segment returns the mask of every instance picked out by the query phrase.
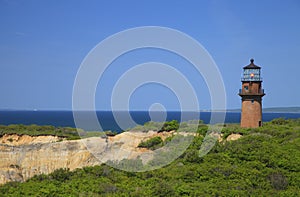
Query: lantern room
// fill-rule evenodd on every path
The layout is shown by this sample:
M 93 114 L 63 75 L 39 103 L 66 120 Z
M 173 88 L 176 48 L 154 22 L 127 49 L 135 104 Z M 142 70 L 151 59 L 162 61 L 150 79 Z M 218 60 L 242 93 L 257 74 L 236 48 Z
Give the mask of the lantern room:
M 254 64 L 254 59 L 251 59 L 250 62 L 251 63 L 243 68 L 244 69 L 243 73 L 242 82 L 258 81 L 262 81 L 262 77 L 261 79 L 260 74 L 261 67 L 258 66 Z

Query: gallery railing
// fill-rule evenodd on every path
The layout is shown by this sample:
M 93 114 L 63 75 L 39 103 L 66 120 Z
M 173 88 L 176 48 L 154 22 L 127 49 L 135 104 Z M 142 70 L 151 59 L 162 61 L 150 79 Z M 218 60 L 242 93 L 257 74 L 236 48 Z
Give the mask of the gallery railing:
M 263 78 L 260 77 L 258 78 L 244 77 L 243 78 L 242 76 L 241 81 L 263 81 Z

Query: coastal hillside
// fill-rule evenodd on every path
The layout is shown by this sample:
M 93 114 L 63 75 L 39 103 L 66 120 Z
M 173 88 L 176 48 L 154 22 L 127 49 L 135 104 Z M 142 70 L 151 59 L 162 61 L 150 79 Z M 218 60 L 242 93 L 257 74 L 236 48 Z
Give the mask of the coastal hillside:
M 0 196 L 262 196 L 298 196 L 300 189 L 300 156 L 299 152 L 300 142 L 300 120 L 287 120 L 279 118 L 264 124 L 262 128 L 252 129 L 242 129 L 237 125 L 226 125 L 222 131 L 216 144 L 210 152 L 203 157 L 199 157 L 199 150 L 203 142 L 203 127 L 198 129 L 199 135 L 195 136 L 190 146 L 180 157 L 165 167 L 144 172 L 127 172 L 99 163 L 91 157 L 84 156 L 86 152 L 78 143 L 83 140 L 54 142 L 37 145 L 29 145 L 24 151 L 25 156 L 34 158 L 34 152 L 40 151 L 46 153 L 49 159 L 57 157 L 56 163 L 62 167 L 47 175 L 36 175 L 24 182 L 15 181 L 25 181 L 24 177 L 0 186 Z M 8 151 L 1 151 L 1 159 L 5 154 L 7 166 L 11 162 L 7 174 L 13 175 L 13 169 L 25 169 L 23 163 L 16 163 L 23 157 L 16 158 L 12 152 L 16 153 L 21 151 L 21 147 L 5 145 L 0 146 Z M 137 146 L 146 144 L 147 148 L 140 148 L 141 151 L 148 151 L 160 144 L 150 143 L 155 138 L 160 137 L 160 143 L 164 143 L 170 136 L 161 137 L 156 135 L 143 140 Z M 42 161 L 39 169 L 34 167 L 33 162 L 26 169 L 30 171 L 40 170 L 52 162 Z M 72 167 L 78 160 L 85 161 L 88 167 L 73 169 Z M 123 160 L 122 165 L 135 165 L 136 158 Z M 125 133 L 116 138 L 115 144 L 122 144 L 119 140 L 128 134 Z M 158 134 L 160 132 L 150 132 Z M 76 167 L 80 167 L 78 162 Z M 98 138 L 94 140 L 102 140 Z

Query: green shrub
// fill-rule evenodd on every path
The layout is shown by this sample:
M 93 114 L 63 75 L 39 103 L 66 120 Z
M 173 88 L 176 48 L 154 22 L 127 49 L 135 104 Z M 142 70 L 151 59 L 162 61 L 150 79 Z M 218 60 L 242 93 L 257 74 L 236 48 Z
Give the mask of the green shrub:
M 154 150 L 159 148 L 163 146 L 163 139 L 162 141 L 161 137 L 157 136 L 152 138 L 151 138 L 146 141 L 142 142 L 138 145 L 138 147 L 143 148 L 147 148 L 151 150 Z
M 283 174 L 279 172 L 274 172 L 270 174 L 269 173 L 268 179 L 269 179 L 271 184 L 274 189 L 278 190 L 282 190 L 286 189 L 288 185 L 288 181 L 287 180 Z
M 50 176 L 53 180 L 60 181 L 60 182 L 65 181 L 70 179 L 71 174 L 69 169 L 68 169 L 60 168 L 62 169 L 58 169 L 51 173 Z
M 167 131 L 178 130 L 179 126 L 179 124 L 177 120 L 171 120 L 173 121 L 165 122 L 161 129 L 161 131 Z
M 117 132 L 113 131 L 105 131 L 105 134 L 108 136 L 114 136 L 118 134 Z
M 204 124 L 199 124 L 198 126 L 197 133 L 203 136 L 205 136 L 208 130 L 208 126 Z
M 272 124 L 279 125 L 284 125 L 289 123 L 289 120 L 287 120 L 284 118 L 275 118 L 277 119 L 273 119 L 271 122 Z

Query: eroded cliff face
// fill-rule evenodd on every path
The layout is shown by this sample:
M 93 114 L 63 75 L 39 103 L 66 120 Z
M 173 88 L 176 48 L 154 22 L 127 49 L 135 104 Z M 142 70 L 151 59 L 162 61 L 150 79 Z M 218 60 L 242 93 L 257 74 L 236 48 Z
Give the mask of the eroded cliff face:
M 123 159 L 134 159 L 138 157 L 145 163 L 152 159 L 153 159 L 153 151 L 143 148 L 136 148 L 140 142 L 159 135 L 163 140 L 168 137 L 177 133 L 171 132 L 161 132 L 159 133 L 152 131 L 147 132 L 125 132 L 112 137 L 105 138 L 97 137 L 68 141 L 62 138 L 55 136 L 39 136 L 35 137 L 24 135 L 5 135 L 0 138 L 0 184 L 12 181 L 17 181 L 22 182 L 36 175 L 43 174 L 48 174 L 60 168 L 68 168 L 71 170 L 88 166 L 99 165 L 108 161 L 120 161 Z M 237 134 L 233 134 L 227 137 L 226 141 L 236 140 L 243 136 Z M 195 133 L 187 133 L 181 132 L 180 135 L 195 135 Z M 215 134 L 219 138 L 219 142 L 221 142 L 221 135 Z
M 48 174 L 59 168 L 68 168 L 71 170 L 88 166 L 98 165 L 109 160 L 115 161 L 125 159 L 133 159 L 146 152 L 151 152 L 150 150 L 137 148 L 138 144 L 143 140 L 159 135 L 163 138 L 172 134 L 170 133 L 158 133 L 150 131 L 148 132 L 125 132 L 113 137 L 106 139 L 95 137 L 84 139 L 70 141 L 66 141 L 55 136 L 42 136 L 36 137 L 11 135 L 0 138 L 0 184 L 12 181 L 24 181 L 35 175 L 42 174 Z M 149 158 L 144 158 L 145 160 L 149 160 Z
M 24 181 L 33 176 L 41 173 L 47 174 L 52 172 L 56 169 L 63 168 L 68 168 L 71 170 L 85 166 L 97 164 L 97 160 L 92 156 L 81 141 L 80 139 L 76 141 L 67 141 L 48 143 L 41 143 L 29 144 L 17 146 L 8 145 L 4 144 L 0 144 L 0 156 L 1 160 L 0 165 L 0 184 L 11 181 Z

